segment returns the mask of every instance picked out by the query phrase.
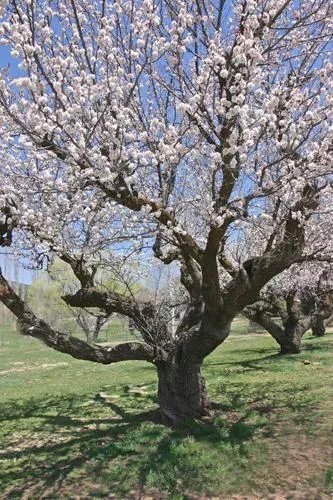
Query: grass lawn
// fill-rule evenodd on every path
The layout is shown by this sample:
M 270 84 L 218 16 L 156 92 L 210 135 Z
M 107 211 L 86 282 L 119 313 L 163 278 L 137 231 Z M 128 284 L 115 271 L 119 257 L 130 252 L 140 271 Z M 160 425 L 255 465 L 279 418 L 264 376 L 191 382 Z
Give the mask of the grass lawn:
M 211 398 L 221 404 L 213 422 L 188 423 L 177 429 L 171 429 L 152 422 L 151 415 L 156 406 L 156 378 L 154 369 L 148 363 L 130 362 L 107 366 L 76 360 L 51 350 L 34 339 L 24 338 L 4 328 L 0 332 L 0 499 L 77 499 L 100 498 L 135 499 L 256 499 L 331 499 L 333 491 L 332 434 L 333 399 L 332 395 L 333 357 L 333 333 L 319 339 L 305 338 L 301 355 L 280 357 L 276 355 L 277 347 L 271 337 L 264 335 L 246 334 L 245 322 L 238 321 L 229 339 L 206 360 L 204 369 Z M 130 384 L 143 385 L 143 394 L 135 395 L 129 391 Z

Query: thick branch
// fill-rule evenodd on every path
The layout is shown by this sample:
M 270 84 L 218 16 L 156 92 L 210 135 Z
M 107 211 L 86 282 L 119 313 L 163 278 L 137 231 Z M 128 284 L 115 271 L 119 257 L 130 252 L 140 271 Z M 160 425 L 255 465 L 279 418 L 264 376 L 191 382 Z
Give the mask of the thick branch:
M 150 213 L 155 215 L 155 218 L 164 226 L 171 228 L 178 227 L 178 222 L 171 213 L 160 204 L 143 196 L 139 196 L 137 193 L 133 193 L 127 184 L 122 174 L 118 173 L 117 177 L 113 182 L 115 187 L 108 187 L 100 181 L 92 182 L 111 199 L 115 201 L 119 204 L 135 212 L 140 212 L 144 206 L 150 208 Z M 199 261 L 201 250 L 192 235 L 184 233 L 179 235 L 178 231 L 175 235 L 179 247 L 184 255 L 188 255 Z M 68 156 L 67 152 L 60 148 L 46 136 L 45 136 L 42 142 L 36 144 L 52 152 L 64 162 Z M 83 170 L 87 168 L 87 164 L 79 160 L 78 165 Z
M 217 314 L 221 312 L 223 307 L 223 300 L 220 291 L 219 274 L 217 262 L 217 256 L 222 235 L 217 228 L 212 228 L 208 236 L 206 247 L 202 257 L 201 268 L 202 266 L 202 293 L 208 310 L 214 314 Z
M 247 307 L 243 311 L 244 314 L 249 320 L 253 321 L 263 327 L 267 332 L 271 334 L 276 341 L 280 344 L 283 339 L 284 335 L 283 329 L 276 323 L 272 319 L 262 308 L 261 303 L 256 303 L 251 306 Z
M 235 303 L 239 310 L 259 299 L 259 292 L 268 281 L 281 272 L 300 260 L 303 253 L 305 242 L 305 225 L 295 218 L 294 213 L 301 212 L 306 221 L 319 203 L 318 194 L 316 188 L 310 185 L 306 185 L 303 191 L 303 196 L 290 211 L 282 228 L 281 227 L 280 235 L 275 246 L 261 256 L 253 258 L 245 262 L 237 276 L 231 283 L 223 295 L 224 299 L 224 306 L 231 310 L 235 310 Z
M 59 256 L 61 260 L 70 265 L 74 274 L 81 284 L 82 288 L 93 287 L 94 285 L 94 280 L 95 268 L 91 273 L 88 269 L 84 260 L 83 256 L 76 258 L 68 254 L 63 254 Z
M 0 247 L 10 246 L 12 241 L 12 232 L 16 226 L 16 222 L 12 215 L 11 210 L 9 206 L 5 206 L 0 208 Z
M 85 288 L 81 289 L 73 295 L 68 295 L 62 296 L 65 302 L 72 307 L 81 307 L 88 308 L 90 307 L 103 309 L 109 314 L 115 312 L 131 318 L 136 321 L 140 315 L 140 310 L 135 300 L 110 290 L 104 291 L 92 286 L 91 288 Z
M 146 302 L 139 304 L 131 297 L 127 297 L 111 290 L 104 291 L 94 287 L 81 289 L 73 295 L 66 295 L 62 298 L 69 306 L 85 308 L 99 308 L 104 310 L 108 315 L 115 312 L 125 316 L 131 318 L 147 343 L 157 346 L 165 346 L 172 341 L 171 335 L 166 325 L 161 318 L 158 318 L 158 312 L 152 303 Z
M 166 356 L 163 350 L 152 346 L 142 342 L 136 342 L 122 343 L 112 347 L 104 347 L 96 345 L 92 345 L 79 339 L 57 331 L 52 328 L 42 320 L 36 317 L 32 311 L 11 288 L 5 279 L 0 273 L 0 299 L 13 314 L 17 317 L 19 324 L 21 333 L 36 338 L 40 340 L 50 347 L 56 350 L 70 355 L 75 358 L 105 364 L 110 364 L 116 362 L 130 360 L 141 360 L 153 363 L 157 358 L 162 359 Z
M 139 212 L 144 207 L 150 207 L 150 213 L 155 215 L 155 218 L 164 226 L 169 228 L 178 227 L 178 222 L 170 212 L 161 206 L 161 204 L 147 198 L 133 195 L 122 177 L 118 175 L 117 180 L 114 181 L 116 188 L 109 188 L 100 182 L 97 182 L 98 187 L 112 199 L 123 206 L 133 211 Z M 178 231 L 175 235 L 179 248 L 184 255 L 193 257 L 196 261 L 199 261 L 201 250 L 192 236 L 186 233 L 180 234 Z

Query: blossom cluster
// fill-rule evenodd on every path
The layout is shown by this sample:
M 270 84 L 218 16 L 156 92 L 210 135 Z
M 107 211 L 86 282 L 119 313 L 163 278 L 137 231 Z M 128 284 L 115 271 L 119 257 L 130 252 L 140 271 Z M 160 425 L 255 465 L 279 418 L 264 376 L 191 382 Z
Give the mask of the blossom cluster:
M 241 1 L 236 1 L 231 17 L 225 8 L 221 15 L 212 0 L 204 12 L 188 0 L 178 0 L 172 3 L 155 0 L 102 2 L 54 0 L 20 1 L 1 5 L 0 43 L 8 47 L 17 67 L 15 72 L 1 67 L 0 86 L 1 161 L 0 185 L 6 186 L 0 197 L 0 207 L 9 203 L 18 222 L 17 247 L 32 251 L 63 253 L 79 250 L 91 259 L 104 249 L 124 256 L 138 252 L 146 259 L 157 233 L 162 235 L 164 253 L 183 247 L 190 237 L 202 251 L 211 228 L 226 231 L 224 243 L 232 254 L 237 240 L 238 250 L 251 233 L 252 254 L 257 254 L 276 228 L 282 226 L 291 211 L 300 224 L 307 224 L 309 235 L 317 217 L 297 208 L 308 183 L 319 188 L 323 200 L 331 188 L 333 125 L 333 66 L 330 45 L 333 23 L 332 2 Z

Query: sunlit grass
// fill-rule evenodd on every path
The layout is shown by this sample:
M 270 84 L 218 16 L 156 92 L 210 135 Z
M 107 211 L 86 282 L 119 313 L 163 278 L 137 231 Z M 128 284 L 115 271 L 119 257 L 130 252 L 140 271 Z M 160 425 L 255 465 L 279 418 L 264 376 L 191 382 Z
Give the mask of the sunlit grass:
M 333 334 L 320 339 L 306 338 L 301 355 L 281 357 L 277 355 L 277 347 L 272 339 L 265 335 L 246 335 L 246 324 L 239 321 L 227 342 L 206 359 L 204 369 L 211 398 L 220 404 L 214 416 L 205 422 L 188 422 L 176 429 L 165 428 L 153 419 L 156 407 L 156 373 L 148 363 L 131 362 L 105 366 L 76 360 L 51 350 L 34 340 L 22 337 L 6 329 L 0 332 L 0 441 L 0 491 L 4 498 L 108 498 L 138 498 L 145 495 L 156 498 L 188 499 L 194 494 L 227 498 L 233 495 L 257 494 L 265 498 L 273 493 L 287 495 L 305 492 L 321 499 L 330 498 L 329 488 L 332 483 L 331 443 Z M 130 384 L 145 385 L 144 395 L 134 395 L 127 390 Z

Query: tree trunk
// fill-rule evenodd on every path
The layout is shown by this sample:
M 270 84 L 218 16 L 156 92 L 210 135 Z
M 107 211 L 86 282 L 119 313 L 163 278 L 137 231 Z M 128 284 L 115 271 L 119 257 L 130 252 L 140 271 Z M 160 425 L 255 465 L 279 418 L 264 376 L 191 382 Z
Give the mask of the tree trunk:
M 323 318 L 319 316 L 315 317 L 313 317 L 311 323 L 311 328 L 313 336 L 317 337 L 321 337 L 325 335 L 325 327 Z
M 84 323 L 81 324 L 81 328 L 83 329 L 87 339 L 88 344 L 89 343 L 96 343 L 101 329 L 101 324 L 97 321 L 94 328 L 90 327 Z
M 299 328 L 290 327 L 292 328 L 285 327 L 284 336 L 279 339 L 280 349 L 280 355 L 289 354 L 297 354 L 301 352 L 301 343 L 302 335 Z
M 93 343 L 95 342 L 94 333 L 94 332 L 88 329 L 89 330 L 85 330 L 85 332 L 88 344 L 89 343 Z
M 170 425 L 174 425 L 188 418 L 190 419 L 202 416 L 207 412 L 208 404 L 206 388 L 204 379 L 200 371 L 200 365 L 197 364 L 183 363 L 179 366 L 175 361 L 163 363 L 158 366 L 158 376 L 159 380 L 158 389 L 158 396 L 161 414 L 163 422 Z

